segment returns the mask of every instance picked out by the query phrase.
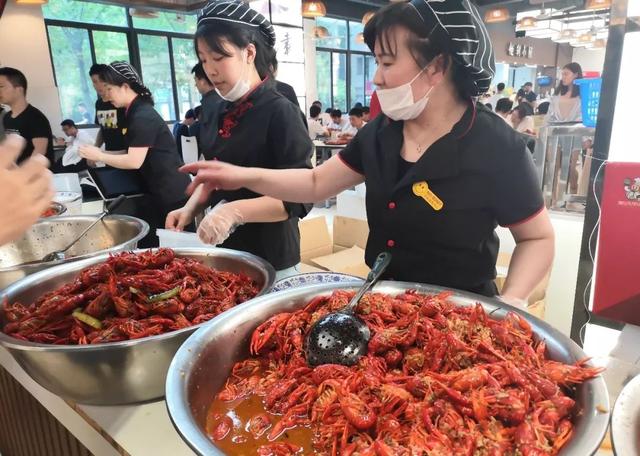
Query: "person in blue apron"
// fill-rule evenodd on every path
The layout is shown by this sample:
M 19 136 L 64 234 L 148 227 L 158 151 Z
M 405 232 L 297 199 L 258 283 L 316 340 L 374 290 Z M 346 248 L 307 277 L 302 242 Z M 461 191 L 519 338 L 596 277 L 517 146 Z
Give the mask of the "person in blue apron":
M 256 167 L 274 169 L 309 168 L 313 147 L 299 109 L 277 91 L 272 69 L 276 68 L 275 31 L 269 21 L 242 1 L 226 1 L 209 2 L 199 14 L 195 43 L 196 51 L 208 78 L 227 105 L 219 117 L 217 136 L 211 148 L 203 150 L 207 162 L 222 161 L 242 167 Z M 213 208 L 198 227 L 199 238 L 206 243 L 248 252 L 260 256 L 273 265 L 280 277 L 295 274 L 294 268 L 300 262 L 300 238 L 297 221 L 308 213 L 312 205 L 293 202 L 289 199 L 277 199 L 246 189 L 235 189 L 212 193 L 196 190 L 185 206 L 169 214 L 166 221 L 166 229 L 182 230 L 207 205 Z
M 364 35 L 367 45 L 374 52 L 378 66 L 374 81 L 383 113 L 360 130 L 346 149 L 324 164 L 312 170 L 272 170 L 239 168 L 220 161 L 187 165 L 182 171 L 197 174 L 188 191 L 197 187 L 215 195 L 219 189 L 247 188 L 265 195 L 292 201 L 319 201 L 362 182 L 367 185 L 366 204 L 370 232 L 366 250 L 366 262 L 370 267 L 380 251 L 389 251 L 394 256 L 385 278 L 403 281 L 428 283 L 492 296 L 497 293 L 494 282 L 499 241 L 495 231 L 498 225 L 509 228 L 516 244 L 502 296 L 505 301 L 520 305 L 549 271 L 554 253 L 554 234 L 537 181 L 534 165 L 523 141 L 503 120 L 474 100 L 487 91 L 494 74 L 494 58 L 488 34 L 476 9 L 467 0 L 413 1 L 383 7 L 365 27 Z
M 154 108 L 152 94 L 143 84 L 142 80 L 136 71 L 129 63 L 117 61 L 107 66 L 100 77 L 104 81 L 109 100 L 117 107 L 126 107 L 126 126 L 123 130 L 128 153 L 120 155 L 109 154 L 94 146 L 85 145 L 79 148 L 80 155 L 84 158 L 123 170 L 138 170 L 138 174 L 148 193 L 146 199 L 139 200 L 133 214 L 143 219 L 150 225 L 150 234 L 138 243 L 140 248 L 153 247 L 159 245 L 155 230 L 163 227 L 165 218 L 169 212 L 183 205 L 186 200 L 185 190 L 190 181 L 188 176 L 178 172 L 178 168 L 184 163 L 178 154 L 173 136 L 165 122 Z

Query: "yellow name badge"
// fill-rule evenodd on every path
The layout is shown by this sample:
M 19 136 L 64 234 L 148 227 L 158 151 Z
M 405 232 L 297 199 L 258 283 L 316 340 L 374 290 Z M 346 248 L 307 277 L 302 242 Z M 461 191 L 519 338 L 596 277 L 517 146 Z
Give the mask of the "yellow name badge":
M 126 135 L 127 131 L 127 128 L 123 128 L 122 130 L 122 134 L 125 135 Z
M 442 209 L 444 205 L 443 201 L 436 195 L 430 189 L 426 181 L 414 183 L 412 189 L 414 194 L 419 197 L 423 198 L 434 210 L 438 211 Z

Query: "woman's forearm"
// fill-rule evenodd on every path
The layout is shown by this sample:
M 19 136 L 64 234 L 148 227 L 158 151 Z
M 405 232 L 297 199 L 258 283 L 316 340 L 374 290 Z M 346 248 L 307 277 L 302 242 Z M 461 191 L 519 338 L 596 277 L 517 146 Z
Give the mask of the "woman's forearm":
M 140 158 L 134 156 L 129 153 L 119 155 L 115 155 L 104 153 L 102 153 L 99 160 L 100 161 L 110 166 L 121 169 L 132 170 L 139 169 L 143 163 L 138 159 Z
M 550 271 L 554 255 L 554 237 L 549 238 L 535 239 L 522 241 L 517 244 L 511 260 L 507 277 L 501 294 L 506 297 L 526 300 L 532 292 Z
M 258 197 L 258 198 L 239 200 L 227 203 L 239 211 L 242 216 L 244 223 L 272 223 L 287 220 L 289 216 L 282 201 L 269 197 Z

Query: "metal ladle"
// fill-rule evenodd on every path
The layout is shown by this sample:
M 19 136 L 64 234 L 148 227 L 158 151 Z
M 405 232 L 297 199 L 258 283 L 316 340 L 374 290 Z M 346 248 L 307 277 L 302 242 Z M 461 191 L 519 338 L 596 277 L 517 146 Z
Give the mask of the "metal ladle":
M 40 260 L 24 263 L 20 266 L 37 263 L 48 262 L 65 259 L 65 253 L 81 239 L 98 223 L 107 215 L 109 214 L 122 204 L 127 198 L 125 195 L 121 195 L 109 204 L 93 223 L 90 224 L 85 230 L 63 249 L 52 252 L 46 255 Z
M 363 285 L 347 306 L 340 311 L 328 314 L 317 321 L 312 327 L 307 335 L 306 346 L 307 362 L 313 366 L 325 364 L 339 364 L 349 366 L 354 364 L 367 353 L 370 336 L 370 331 L 365 322 L 355 315 L 354 311 L 359 301 L 364 295 L 378 280 L 391 262 L 391 253 L 383 252 L 377 258 Z

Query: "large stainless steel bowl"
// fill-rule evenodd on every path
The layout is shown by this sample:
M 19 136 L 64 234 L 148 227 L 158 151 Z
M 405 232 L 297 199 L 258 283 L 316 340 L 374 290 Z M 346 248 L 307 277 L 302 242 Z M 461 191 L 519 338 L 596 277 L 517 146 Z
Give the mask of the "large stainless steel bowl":
M 187 444 L 199 455 L 224 455 L 203 432 L 208 408 L 227 378 L 234 363 L 247 357 L 250 337 L 256 327 L 274 314 L 299 309 L 315 296 L 327 295 L 337 289 L 356 289 L 358 285 L 331 285 L 310 286 L 271 294 L 242 305 L 222 314 L 209 325 L 198 330 L 180 348 L 170 366 L 166 386 L 166 400 L 169 413 L 174 425 Z M 606 432 L 609 416 L 609 401 L 605 381 L 600 376 L 578 386 L 576 393 L 577 406 L 580 410 L 575 420 L 575 432 L 560 454 L 564 456 L 588 456 L 596 452 Z M 536 334 L 546 340 L 550 358 L 572 364 L 585 356 L 584 352 L 571 340 L 544 322 L 519 310 L 530 322 Z M 468 306 L 480 302 L 493 318 L 502 319 L 508 311 L 515 309 L 496 300 L 468 293 L 456 292 L 451 299 L 458 305 Z M 445 289 L 438 287 L 397 282 L 381 282 L 373 291 L 394 294 L 409 289 L 416 289 L 421 292 L 438 293 Z
M 0 290 L 30 274 L 58 265 L 87 258 L 109 252 L 115 252 L 135 249 L 139 240 L 146 236 L 149 230 L 149 225 L 144 221 L 133 217 L 121 215 L 109 215 L 94 227 L 66 253 L 67 259 L 50 262 L 43 262 L 20 266 L 24 263 L 39 260 L 47 254 L 64 248 L 74 240 L 87 227 L 96 220 L 96 216 L 66 216 L 45 218 L 38 221 L 17 241 L 0 246 Z
M 100 405 L 124 404 L 151 400 L 163 397 L 167 369 L 177 349 L 197 328 L 210 322 L 205 322 L 200 325 L 160 335 L 135 340 L 93 345 L 56 346 L 21 341 L 0 332 L 0 344 L 7 349 L 26 372 L 38 383 L 53 393 L 80 403 Z M 178 257 L 189 257 L 220 270 L 246 274 L 257 282 L 260 288 L 260 295 L 269 292 L 274 282 L 275 274 L 273 267 L 263 260 L 251 254 L 224 249 L 206 248 L 186 249 L 174 249 Z M 31 302 L 46 292 L 51 291 L 72 280 L 83 269 L 105 261 L 109 254 L 60 266 L 34 274 L 7 288 L 0 296 L 0 303 L 5 297 L 10 302 L 19 301 L 25 303 Z

